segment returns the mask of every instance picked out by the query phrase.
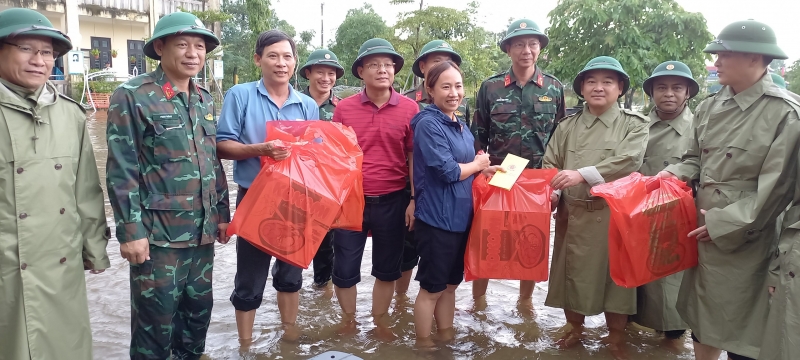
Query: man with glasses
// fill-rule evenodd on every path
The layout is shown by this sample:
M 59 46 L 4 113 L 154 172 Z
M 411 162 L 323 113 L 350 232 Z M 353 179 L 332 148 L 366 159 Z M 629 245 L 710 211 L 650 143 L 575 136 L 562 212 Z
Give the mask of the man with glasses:
M 97 274 L 110 266 L 106 250 L 108 238 L 102 190 L 83 108 L 63 94 L 47 81 L 56 59 L 73 48 L 69 38 L 54 28 L 44 15 L 29 9 L 14 8 L 0 12 L 0 140 L 0 274 L 0 359 L 92 359 L 92 342 L 84 270 Z
M 411 176 L 413 139 L 410 123 L 411 118 L 418 112 L 418 106 L 414 101 L 397 93 L 392 86 L 396 73 L 402 69 L 404 60 L 387 40 L 375 38 L 365 42 L 359 50 L 358 56 L 351 68 L 352 74 L 363 81 L 365 86 L 362 92 L 340 101 L 332 120 L 352 127 L 357 135 L 359 144 L 364 153 L 363 168 L 365 203 L 363 229 L 359 231 L 335 230 L 333 282 L 338 300 L 343 312 L 343 332 L 347 333 L 356 331 L 355 315 L 357 290 L 355 285 L 361 281 L 360 269 L 368 232 L 372 231 L 372 275 L 376 278 L 372 295 L 372 313 L 377 332 L 380 338 L 390 339 L 395 337 L 389 328 L 388 311 L 394 291 L 395 283 L 401 276 L 401 265 L 404 242 L 404 228 L 413 226 L 414 201 L 410 201 L 405 191 L 406 179 Z
M 477 95 L 473 126 L 476 142 L 476 149 L 486 151 L 490 156 L 492 165 L 500 165 L 508 153 L 530 160 L 527 168 L 541 168 L 545 148 L 555 128 L 556 123 L 565 116 L 565 103 L 563 86 L 557 78 L 543 72 L 536 64 L 541 50 L 547 46 L 549 39 L 532 20 L 522 19 L 512 23 L 500 44 L 501 49 L 512 59 L 512 65 L 509 70 L 490 77 L 482 83 Z M 521 281 L 519 303 L 521 309 L 529 313 L 533 311 L 531 298 L 535 285 L 534 281 Z M 473 296 L 477 307 L 484 307 L 488 280 L 480 279 L 473 282 Z
M 230 216 L 226 176 L 216 153 L 216 123 L 212 95 L 192 80 L 204 67 L 206 53 L 219 46 L 219 40 L 192 14 L 177 11 L 158 20 L 153 37 L 144 45 L 144 55 L 161 63 L 154 71 L 134 78 L 118 87 L 111 97 L 107 131 L 108 150 L 107 187 L 116 222 L 116 232 L 121 254 L 130 263 L 131 313 L 131 333 L 130 358 L 135 359 L 198 359 L 203 353 L 213 304 L 212 285 L 214 242 L 227 243 L 226 231 Z

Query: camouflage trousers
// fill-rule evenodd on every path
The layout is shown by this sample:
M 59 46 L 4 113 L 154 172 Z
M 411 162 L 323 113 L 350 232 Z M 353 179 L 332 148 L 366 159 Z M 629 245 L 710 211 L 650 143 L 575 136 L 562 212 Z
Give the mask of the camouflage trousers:
M 139 265 L 130 265 L 131 303 L 132 310 L 131 327 L 132 334 L 130 352 L 131 359 L 199 359 L 203 352 L 213 304 L 212 289 L 212 279 L 214 244 L 177 249 L 150 246 L 150 259 Z

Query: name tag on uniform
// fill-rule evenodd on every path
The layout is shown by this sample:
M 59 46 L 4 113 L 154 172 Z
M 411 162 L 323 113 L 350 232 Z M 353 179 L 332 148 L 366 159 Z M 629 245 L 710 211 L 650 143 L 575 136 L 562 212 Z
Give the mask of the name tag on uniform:
M 495 102 L 499 102 L 508 103 L 512 101 L 509 99 L 503 98 L 499 98 L 495 100 Z
M 177 114 L 154 114 L 151 118 L 155 121 L 168 121 L 173 120 L 180 121 L 181 119 L 179 115 Z
M 541 96 L 539 97 L 539 101 L 544 102 L 551 102 L 552 100 L 551 98 L 545 95 L 546 96 Z

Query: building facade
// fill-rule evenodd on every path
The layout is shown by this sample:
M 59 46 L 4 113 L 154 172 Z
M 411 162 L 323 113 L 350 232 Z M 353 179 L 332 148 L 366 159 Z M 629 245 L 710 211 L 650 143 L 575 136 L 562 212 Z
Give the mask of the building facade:
M 14 7 L 23 7 L 38 11 L 46 16 L 54 26 L 68 35 L 75 46 L 74 51 L 81 55 L 81 71 L 111 69 L 119 79 L 146 72 L 146 61 L 143 52 L 144 43 L 151 34 L 159 18 L 167 14 L 184 9 L 188 11 L 219 9 L 219 0 L 28 0 L 0 0 L 0 11 Z M 63 57 L 56 62 L 55 67 L 64 74 L 69 74 L 69 57 Z

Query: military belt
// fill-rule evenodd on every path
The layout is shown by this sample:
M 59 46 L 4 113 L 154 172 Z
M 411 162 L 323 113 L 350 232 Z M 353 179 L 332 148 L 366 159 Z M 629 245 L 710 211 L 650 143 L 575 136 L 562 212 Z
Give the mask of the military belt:
M 583 208 L 589 211 L 598 211 L 603 209 L 607 206 L 604 200 L 600 199 L 600 198 L 584 200 L 585 199 L 579 199 L 562 193 L 562 199 L 569 205 Z

